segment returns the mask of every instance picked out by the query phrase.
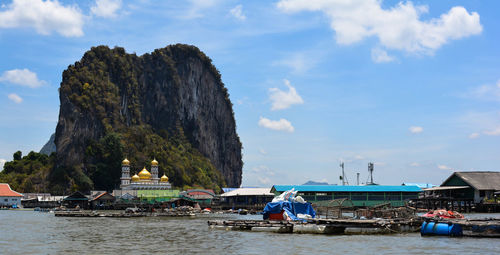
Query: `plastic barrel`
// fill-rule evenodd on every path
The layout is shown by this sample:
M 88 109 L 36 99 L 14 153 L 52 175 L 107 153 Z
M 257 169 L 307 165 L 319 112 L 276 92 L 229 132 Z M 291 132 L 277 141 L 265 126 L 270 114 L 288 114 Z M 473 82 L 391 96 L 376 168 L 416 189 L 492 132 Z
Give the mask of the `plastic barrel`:
M 461 225 L 457 224 L 440 223 L 432 222 L 423 222 L 421 229 L 421 235 L 424 236 L 432 235 L 445 236 L 461 236 L 463 235 L 463 231 Z

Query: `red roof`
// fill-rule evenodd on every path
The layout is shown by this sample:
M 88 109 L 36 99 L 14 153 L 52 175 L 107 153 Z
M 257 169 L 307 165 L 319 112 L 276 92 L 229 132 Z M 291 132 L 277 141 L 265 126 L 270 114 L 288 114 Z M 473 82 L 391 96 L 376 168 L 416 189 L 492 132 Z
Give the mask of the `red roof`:
M 23 195 L 19 193 L 14 191 L 10 188 L 9 184 L 4 183 L 0 183 L 0 197 L 22 197 Z

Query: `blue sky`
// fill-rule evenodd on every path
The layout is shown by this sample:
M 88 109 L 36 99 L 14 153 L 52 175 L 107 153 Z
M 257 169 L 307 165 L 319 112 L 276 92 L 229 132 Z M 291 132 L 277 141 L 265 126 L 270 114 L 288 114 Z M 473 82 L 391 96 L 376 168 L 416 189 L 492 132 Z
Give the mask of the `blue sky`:
M 359 171 L 361 183 L 367 181 L 367 162 L 375 162 L 374 181 L 383 184 L 400 184 L 404 182 L 427 182 L 439 184 L 454 171 L 485 170 L 500 171 L 500 15 L 500 1 L 388 1 L 362 0 L 349 2 L 334 0 L 223 1 L 217 0 L 169 1 L 82 1 L 0 0 L 0 167 L 19 149 L 25 154 L 32 150 L 38 151 L 55 130 L 59 109 L 58 89 L 64 69 L 80 59 L 84 52 L 96 45 L 122 46 L 130 53 L 143 54 L 174 43 L 194 44 L 207 54 L 220 71 L 234 106 L 238 131 L 244 147 L 243 185 L 264 187 L 276 184 L 301 184 L 309 180 L 339 183 L 340 162 L 344 160 L 349 183 L 355 184 L 355 176 Z

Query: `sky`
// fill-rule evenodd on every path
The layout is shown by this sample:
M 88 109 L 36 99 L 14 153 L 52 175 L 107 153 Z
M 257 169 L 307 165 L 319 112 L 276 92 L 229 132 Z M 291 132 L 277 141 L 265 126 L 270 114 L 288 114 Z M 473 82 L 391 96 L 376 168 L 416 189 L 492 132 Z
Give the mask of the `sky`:
M 194 44 L 212 59 L 233 101 L 238 133 L 243 145 L 243 187 L 269 187 L 275 184 L 301 184 L 310 180 L 339 184 L 340 163 L 344 162 L 348 184 L 357 184 L 356 174 L 360 172 L 360 184 L 368 180 L 367 163 L 374 162 L 374 182 L 387 185 L 398 185 L 404 182 L 440 184 L 455 171 L 500 171 L 500 46 L 500 2 L 471 0 L 411 1 L 353 0 L 280 0 L 246 1 L 198 0 L 185 1 L 111 0 L 82 1 L 30 0 L 0 1 L 0 170 L 18 149 L 25 155 L 30 151 L 39 151 L 56 129 L 59 111 L 58 89 L 64 70 L 83 56 L 93 45 L 123 46 L 127 52 L 141 55 L 174 43 Z

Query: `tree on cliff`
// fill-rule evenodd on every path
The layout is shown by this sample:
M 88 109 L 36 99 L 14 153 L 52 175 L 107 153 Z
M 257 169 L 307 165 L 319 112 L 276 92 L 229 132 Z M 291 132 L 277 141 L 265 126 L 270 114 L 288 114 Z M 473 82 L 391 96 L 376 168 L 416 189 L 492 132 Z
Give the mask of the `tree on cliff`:
M 211 188 L 217 190 L 224 186 L 240 187 L 242 174 L 241 143 L 237 134 L 233 111 L 228 92 L 221 80 L 220 74 L 206 55 L 193 46 L 177 44 L 169 46 L 141 56 L 126 53 L 123 48 L 116 47 L 112 49 L 105 46 L 92 47 L 80 60 L 63 72 L 63 77 L 59 91 L 61 104 L 58 123 L 55 136 L 56 153 L 53 165 L 45 176 L 45 180 L 55 194 L 76 190 L 100 189 L 111 190 L 118 187 L 121 168 L 120 163 L 124 157 L 130 158 L 132 171 L 148 167 L 153 157 L 159 162 L 160 174 L 165 173 L 174 185 L 181 188 L 198 187 Z

